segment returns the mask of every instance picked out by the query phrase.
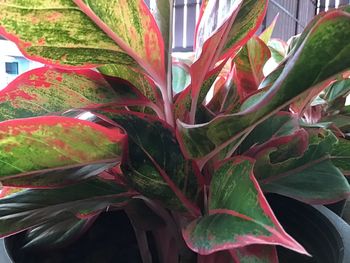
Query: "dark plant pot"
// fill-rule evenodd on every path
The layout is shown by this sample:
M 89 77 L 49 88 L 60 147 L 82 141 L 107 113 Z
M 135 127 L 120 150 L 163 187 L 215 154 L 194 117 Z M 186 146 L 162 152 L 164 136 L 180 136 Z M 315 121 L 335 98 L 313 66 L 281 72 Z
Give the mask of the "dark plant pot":
M 105 213 L 98 219 L 90 230 L 86 233 L 76 242 L 65 248 L 57 250 L 40 251 L 32 250 L 20 250 L 23 240 L 23 234 L 18 234 L 6 239 L 6 249 L 13 261 L 11 261 L 5 250 L 0 256 L 0 263 L 33 263 L 31 262 L 39 263 L 43 262 L 56 263 L 69 263 L 73 262 L 86 263 L 107 263 L 111 262 L 116 263 L 130 262 L 135 263 L 141 262 L 136 239 L 128 219 L 124 213 L 121 212 Z M 321 206 L 310 206 L 300 202 L 284 197 L 277 195 L 268 195 L 267 197 L 277 217 L 287 232 L 303 245 L 309 253 L 313 255 L 312 258 L 301 255 L 278 246 L 278 252 L 281 263 L 350 263 L 350 226 L 334 213 L 325 207 Z
M 8 254 L 7 250 L 5 246 L 4 239 L 0 239 L 0 262 L 3 263 L 12 263 L 12 260 L 11 260 L 9 255 Z
M 325 206 L 339 216 L 342 217 L 343 215 L 344 209 L 346 205 L 346 201 L 348 200 L 344 199 L 345 200 L 342 200 L 338 202 L 327 205 Z
M 5 239 L 5 244 L 9 255 L 14 263 L 70 263 L 74 262 L 81 263 L 119 263 L 142 262 L 140 256 L 137 243 L 132 226 L 124 212 L 118 212 L 103 213 L 96 221 L 90 229 L 75 242 L 61 249 L 53 249 L 49 250 L 21 249 L 23 245 L 23 240 L 24 234 L 18 234 Z M 12 261 L 5 262 L 0 261 L 2 263 L 7 263 Z
M 268 200 L 278 219 L 287 232 L 300 243 L 304 246 L 304 247 L 313 257 L 304 256 L 278 246 L 278 252 L 280 263 L 350 263 L 350 226 L 332 211 L 323 206 L 312 206 L 299 202 L 295 200 L 277 195 L 269 195 Z

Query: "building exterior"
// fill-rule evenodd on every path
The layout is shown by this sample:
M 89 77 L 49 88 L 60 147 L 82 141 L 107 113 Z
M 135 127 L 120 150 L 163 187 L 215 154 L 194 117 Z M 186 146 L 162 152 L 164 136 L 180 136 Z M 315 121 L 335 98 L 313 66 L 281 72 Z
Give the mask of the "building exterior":
M 41 66 L 41 64 L 33 61 L 27 60 L 21 53 L 15 44 L 1 37 L 0 42 L 0 90 L 7 86 L 8 82 L 9 83 L 19 75 L 27 71 Z

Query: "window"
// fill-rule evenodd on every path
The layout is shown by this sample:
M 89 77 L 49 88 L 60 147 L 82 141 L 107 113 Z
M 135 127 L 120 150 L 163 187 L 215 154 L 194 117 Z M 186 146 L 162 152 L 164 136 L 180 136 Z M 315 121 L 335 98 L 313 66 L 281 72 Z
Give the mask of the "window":
M 5 62 L 5 67 L 7 75 L 8 74 L 14 75 L 18 75 L 18 62 Z

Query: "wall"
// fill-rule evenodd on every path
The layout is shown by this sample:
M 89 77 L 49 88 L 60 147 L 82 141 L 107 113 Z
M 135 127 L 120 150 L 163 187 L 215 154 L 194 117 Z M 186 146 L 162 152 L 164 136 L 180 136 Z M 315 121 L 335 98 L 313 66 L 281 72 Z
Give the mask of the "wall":
M 4 88 L 9 83 L 19 75 L 31 69 L 33 69 L 41 66 L 41 64 L 36 62 L 27 60 L 21 53 L 18 49 L 15 44 L 9 41 L 2 39 L 0 39 L 0 90 Z M 18 74 L 7 74 L 6 72 L 5 63 L 8 62 L 17 62 L 18 64 Z

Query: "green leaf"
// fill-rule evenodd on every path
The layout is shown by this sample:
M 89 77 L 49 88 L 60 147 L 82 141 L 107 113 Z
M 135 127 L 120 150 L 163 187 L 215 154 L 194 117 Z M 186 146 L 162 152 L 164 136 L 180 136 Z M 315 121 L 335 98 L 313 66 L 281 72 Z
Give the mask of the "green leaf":
M 89 17 L 119 46 L 128 54 L 135 59 L 142 68 L 152 76 L 155 81 L 163 88 L 165 84 L 165 70 L 164 43 L 160 32 L 154 19 L 147 6 L 143 0 L 135 0 L 126 2 L 122 0 L 101 0 L 97 1 L 85 0 L 74 0 L 81 10 Z
M 282 162 L 275 161 L 279 154 L 274 154 L 275 151 L 278 151 L 278 147 L 267 150 L 258 157 L 254 168 L 254 172 L 264 191 L 278 193 L 305 202 L 315 204 L 323 204 L 336 202 L 347 197 L 350 193 L 350 187 L 347 181 L 343 175 L 332 163 L 330 156 L 332 149 L 337 142 L 337 138 L 329 131 L 323 131 L 319 132 L 313 132 L 310 134 L 309 147 L 302 156 L 291 158 Z M 293 145 L 288 147 L 294 147 Z
M 125 80 L 129 82 L 137 89 L 141 92 L 143 96 L 144 96 L 156 104 L 162 102 L 157 89 L 153 81 L 147 77 L 144 73 L 140 72 L 129 66 L 113 64 L 114 65 L 105 65 L 98 68 L 99 72 L 109 76 L 117 77 Z
M 169 38 L 171 30 L 171 25 L 169 17 L 170 15 L 172 6 L 169 4 L 173 2 L 170 0 L 165 1 L 161 0 L 155 0 L 156 4 L 155 6 L 151 11 L 154 17 L 158 27 L 162 35 L 162 36 L 164 43 L 165 58 L 166 60 L 169 50 Z
M 119 111 L 108 114 L 101 112 L 110 118 L 122 127 L 128 135 L 128 158 L 122 162 L 122 171 L 132 187 L 147 197 L 158 200 L 167 206 L 176 209 L 184 210 L 184 208 L 198 212 L 194 204 L 197 198 L 198 185 L 196 176 L 192 167 L 192 163 L 184 159 L 174 133 L 167 125 L 160 120 L 149 117 L 146 115 Z
M 268 1 L 264 0 L 244 0 L 236 17 L 227 37 L 228 41 L 225 45 L 222 55 L 226 53 L 236 49 L 244 45 L 253 35 L 257 31 L 264 19 L 268 5 Z
M 67 218 L 67 216 L 75 216 L 78 218 L 87 218 L 105 209 L 112 204 L 117 204 L 121 205 L 128 200 L 133 194 L 127 192 L 113 182 L 108 182 L 100 180 L 89 180 L 89 181 L 63 188 L 46 190 L 31 189 L 23 191 L 0 200 L 0 236 L 3 237 L 25 230 L 32 227 L 36 227 L 51 221 L 55 222 L 55 218 Z
M 273 33 L 275 26 L 279 16 L 279 12 L 275 17 L 271 23 L 259 36 L 260 39 L 267 45 L 271 39 L 271 37 Z
M 220 59 L 221 64 L 217 66 L 218 59 L 225 43 L 227 39 L 227 33 L 230 29 L 234 20 L 238 13 L 243 2 L 243 0 L 234 0 L 230 1 L 222 2 L 216 1 L 209 1 L 203 3 L 196 29 L 195 38 L 195 59 L 190 68 L 191 80 L 191 98 L 192 96 L 191 110 L 189 116 L 189 122 L 194 124 L 197 107 L 197 104 L 202 102 L 199 98 L 201 91 L 201 87 L 206 78 L 207 74 L 216 67 L 222 68 L 227 60 L 232 54 L 226 54 L 224 58 Z M 235 49 L 239 49 L 238 45 Z
M 325 94 L 323 97 L 323 99 L 328 100 L 326 101 L 330 102 L 344 96 L 346 97 L 350 91 L 350 79 L 346 79 L 338 81 L 336 83 L 332 84 L 332 86 L 327 89 Z
M 239 93 L 242 100 L 246 99 L 248 96 L 257 91 L 260 83 L 264 78 L 263 69 L 264 65 L 271 56 L 270 51 L 264 42 L 256 36 L 253 36 L 247 43 L 240 51 L 234 59 L 235 65 L 235 76 L 234 80 L 236 84 Z
M 178 93 L 185 89 L 190 83 L 191 79 L 190 75 L 188 71 L 189 70 L 187 65 L 177 62 L 179 63 L 173 63 L 172 68 L 172 83 L 173 91 L 176 93 Z
M 230 251 L 231 254 L 236 261 L 240 263 L 279 263 L 278 258 L 277 251 L 275 246 L 261 245 L 253 245 L 235 249 Z
M 135 61 L 119 47 L 80 10 L 72 1 L 66 0 L 37 0 L 33 1 L 29 0 L 0 0 L 0 33 L 10 40 L 15 42 L 23 53 L 29 58 L 46 64 L 57 65 L 68 67 L 72 66 L 82 68 L 91 68 L 97 65 L 117 63 L 122 64 L 135 65 Z
M 268 46 L 271 52 L 271 56 L 275 63 L 280 63 L 287 55 L 287 51 L 288 47 L 287 43 L 282 40 L 278 39 L 273 39 L 268 42 Z
M 250 161 L 241 157 L 236 157 L 220 165 L 214 173 L 210 186 L 209 203 L 209 215 L 206 215 L 190 223 L 183 232 L 184 239 L 189 247 L 194 251 L 200 254 L 205 255 L 218 251 L 243 247 L 247 245 L 256 244 L 278 244 L 286 247 L 301 253 L 307 253 L 304 249 L 284 231 L 276 219 L 252 173 L 253 163 Z
M 337 115 L 329 116 L 327 116 L 321 119 L 321 122 L 330 122 L 332 123 L 339 129 L 344 133 L 346 133 L 350 132 L 350 115 L 338 114 Z
M 344 175 L 350 176 L 350 141 L 346 139 L 338 138 L 338 142 L 335 144 L 333 146 L 331 154 L 331 158 L 332 162 L 335 166 L 341 170 Z
M 42 248 L 53 248 L 62 246 L 66 244 L 73 241 L 85 232 L 88 228 L 94 219 L 94 217 L 85 219 L 80 219 L 74 216 L 69 213 L 64 213 L 57 217 L 51 219 L 47 222 L 41 225 L 36 226 L 28 230 L 28 231 L 25 235 L 25 241 L 24 248 L 31 248 L 35 247 Z
M 80 181 L 88 179 L 95 176 L 99 175 L 106 170 L 113 167 L 120 162 L 119 157 L 114 159 L 100 160 L 95 162 L 85 163 L 55 168 L 34 171 L 21 173 L 2 179 L 1 183 L 5 186 L 14 187 L 30 188 L 34 189 L 38 188 L 40 189 L 55 188 L 65 186 L 76 183 Z
M 242 112 L 236 114 L 220 116 L 208 123 L 199 125 L 187 125 L 178 121 L 179 134 L 187 156 L 191 158 L 198 158 L 205 157 L 213 151 L 218 152 L 228 144 L 238 138 L 248 130 L 287 105 L 305 92 L 307 92 L 314 86 L 328 79 L 335 79 L 336 75 L 350 67 L 350 45 L 347 39 L 350 39 L 350 18 L 347 14 L 340 11 L 334 11 L 325 15 L 317 23 L 293 57 L 287 63 L 281 75 L 273 85 L 255 105 Z
M 44 181 L 30 181 L 31 185 L 44 184 L 46 180 L 50 182 L 50 172 L 57 172 L 62 174 L 61 183 L 64 183 L 64 179 L 71 180 L 78 180 L 78 178 L 70 178 L 72 175 L 67 171 L 78 171 L 81 177 L 95 175 L 103 170 L 103 165 L 107 168 L 120 159 L 121 148 L 125 135 L 121 134 L 119 130 L 113 129 L 108 129 L 96 124 L 89 122 L 70 118 L 50 116 L 6 121 L 0 123 L 0 176 L 1 180 L 18 178 L 28 176 L 38 176 Z M 52 168 L 64 168 L 67 172 L 66 176 L 62 170 Z M 56 173 L 53 180 L 59 180 Z
M 321 97 L 327 101 L 327 108 L 326 110 L 329 115 L 333 111 L 336 115 L 339 111 L 342 112 L 345 107 L 346 99 L 347 97 L 350 93 L 350 79 L 343 79 L 345 80 L 340 80 L 331 85 L 330 87 L 326 89 L 324 96 Z
M 38 116 L 50 114 L 67 110 L 74 108 L 89 107 L 94 107 L 106 104 L 119 104 L 124 105 L 141 103 L 145 103 L 145 98 L 126 84 L 119 82 L 117 88 L 113 89 L 108 82 L 104 79 L 102 75 L 92 70 L 64 70 L 47 67 L 43 67 L 26 72 L 21 75 L 7 86 L 6 88 L 0 91 L 0 121 L 12 119 Z
M 257 154 L 265 149 L 273 147 L 282 147 L 282 145 L 286 144 L 296 139 L 299 140 L 298 145 L 293 151 L 279 152 L 278 161 L 284 160 L 282 159 L 301 155 L 306 150 L 308 143 L 308 135 L 305 130 L 300 128 L 298 121 L 297 116 L 287 112 L 279 112 L 272 116 L 254 128 L 240 146 L 239 150 L 241 154 L 255 158 Z
M 190 85 L 181 92 L 177 98 L 175 102 L 174 108 L 175 114 L 176 119 L 179 119 L 184 121 L 189 119 L 189 116 L 191 108 L 193 104 L 193 98 L 192 96 L 194 91 L 193 90 L 191 85 Z M 197 95 L 198 95 L 198 104 L 196 104 L 196 111 L 197 113 L 200 109 L 202 103 L 210 89 L 220 73 L 221 67 L 219 66 L 207 73 L 205 77 L 199 92 Z

